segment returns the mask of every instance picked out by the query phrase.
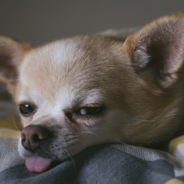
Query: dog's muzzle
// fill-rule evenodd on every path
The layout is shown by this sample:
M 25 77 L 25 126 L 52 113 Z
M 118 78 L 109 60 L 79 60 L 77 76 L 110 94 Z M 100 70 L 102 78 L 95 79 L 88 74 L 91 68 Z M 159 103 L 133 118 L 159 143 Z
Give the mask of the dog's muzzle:
M 43 143 L 43 141 L 47 140 L 47 139 L 51 138 L 51 134 L 52 135 L 50 130 L 46 127 L 38 125 L 31 125 L 26 127 L 22 130 L 21 134 L 22 144 L 24 148 L 28 151 L 32 152 Z

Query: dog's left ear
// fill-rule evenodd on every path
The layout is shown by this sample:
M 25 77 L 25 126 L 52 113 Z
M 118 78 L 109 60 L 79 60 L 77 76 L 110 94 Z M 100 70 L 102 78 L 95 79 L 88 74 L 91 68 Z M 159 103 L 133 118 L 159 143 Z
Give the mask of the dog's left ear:
M 0 36 L 0 80 L 4 82 L 8 85 L 9 90 L 13 93 L 14 87 L 16 82 L 17 82 L 19 75 L 19 69 L 22 61 L 25 55 L 30 49 L 30 48 L 28 45 L 16 40 L 4 36 Z
M 137 73 L 141 73 L 143 71 L 149 71 L 153 74 L 156 81 L 160 83 L 160 85 L 164 87 L 168 87 L 172 85 L 176 81 L 177 77 L 177 73 L 181 67 L 183 63 L 184 51 L 184 15 L 180 13 L 159 18 L 152 22 L 141 29 L 135 33 L 125 41 L 124 46 L 130 57 L 133 65 Z
M 28 45 L 21 42 L 8 37 L 2 36 L 0 36 L 0 80 L 1 80 L 6 83 L 13 82 L 14 82 L 17 80 L 19 72 L 19 67 L 25 54 L 30 48 Z

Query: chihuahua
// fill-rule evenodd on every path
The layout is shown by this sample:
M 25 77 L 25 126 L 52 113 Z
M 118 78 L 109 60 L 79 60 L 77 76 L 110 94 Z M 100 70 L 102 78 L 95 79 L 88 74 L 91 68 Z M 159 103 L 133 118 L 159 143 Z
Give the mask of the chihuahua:
M 76 154 L 88 146 L 105 143 L 124 143 L 142 146 L 150 146 L 160 142 L 167 141 L 180 131 L 184 130 L 182 125 L 184 97 L 183 73 L 184 47 L 184 13 L 176 13 L 159 18 L 146 25 L 125 39 L 123 33 L 110 31 L 98 34 L 79 36 L 71 38 L 62 39 L 34 49 L 28 45 L 19 41 L 4 36 L 0 36 L 0 79 L 5 82 L 18 107 L 24 128 L 21 133 L 18 145 L 19 153 L 26 161 L 26 167 L 31 172 L 41 172 L 47 170 L 53 161 L 62 161 Z

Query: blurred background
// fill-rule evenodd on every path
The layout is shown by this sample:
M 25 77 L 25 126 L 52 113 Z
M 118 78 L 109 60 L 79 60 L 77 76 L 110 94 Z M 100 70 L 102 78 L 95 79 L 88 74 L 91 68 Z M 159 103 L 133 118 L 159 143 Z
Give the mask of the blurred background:
M 29 43 L 33 46 L 38 46 L 57 39 L 59 38 L 72 36 L 80 34 L 92 33 L 112 28 L 116 29 L 128 27 L 134 27 L 143 25 L 152 20 L 163 15 L 170 13 L 184 11 L 184 0 L 112 0 L 28 0 L 0 0 L 0 34 L 6 35 Z
M 109 29 L 118 29 L 132 27 L 139 27 L 156 18 L 169 13 L 184 11 L 184 0 L 111 0 L 28 0 L 0 0 L 0 34 L 19 39 L 30 44 L 34 47 L 65 37 L 97 32 Z M 7 93 L 6 86 L 0 83 L 0 101 L 6 101 L 11 98 Z M 5 104 L 0 103 L 0 118 L 5 112 Z M 10 111 L 8 105 L 6 111 Z

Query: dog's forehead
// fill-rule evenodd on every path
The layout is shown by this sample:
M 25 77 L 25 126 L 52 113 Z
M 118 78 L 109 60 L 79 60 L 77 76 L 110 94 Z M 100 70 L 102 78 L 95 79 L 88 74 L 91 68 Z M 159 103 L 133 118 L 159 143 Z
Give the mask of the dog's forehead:
M 20 77 L 20 83 L 21 89 L 26 93 L 29 91 L 36 91 L 47 98 L 55 95 L 60 91 L 64 89 L 71 91 L 76 94 L 82 94 L 81 90 L 82 91 L 86 92 L 89 90 L 93 90 L 97 88 L 103 84 L 99 82 L 104 75 L 105 77 L 105 73 L 109 73 L 109 69 L 110 67 L 112 71 L 113 63 L 109 68 L 107 65 L 114 55 L 113 50 L 112 43 L 101 40 L 88 37 L 81 37 L 83 38 L 64 39 L 66 40 L 57 41 L 42 47 L 35 49 L 28 54 L 25 58 L 21 66 Z
M 26 56 L 23 63 L 21 67 L 21 72 L 20 79 L 23 83 L 25 82 L 29 82 L 27 83 L 33 82 L 34 84 L 38 83 L 42 81 L 42 83 L 57 83 L 58 85 L 64 82 L 66 82 L 66 80 L 69 76 L 73 75 L 81 69 L 80 64 L 82 67 L 82 62 L 84 59 L 84 52 L 80 46 L 79 45 L 81 44 L 76 42 L 78 41 L 67 40 L 63 40 L 65 41 L 58 41 L 44 46 L 33 50 Z
M 122 44 L 97 37 L 80 37 L 55 42 L 39 48 L 32 51 L 26 56 L 20 69 L 20 75 L 16 98 L 18 102 L 23 101 L 29 101 L 29 99 L 34 101 L 49 101 L 50 104 L 57 101 L 57 103 L 60 101 L 65 102 L 70 104 L 77 99 L 78 99 L 85 103 L 102 103 L 102 102 L 116 105 L 121 104 L 128 91 L 127 89 L 131 88 L 133 82 L 137 85 L 135 81 L 134 72 L 130 65 L 130 61 L 123 51 Z M 118 103 L 114 104 L 115 99 L 118 99 Z M 128 77 L 131 82 L 126 82 Z

